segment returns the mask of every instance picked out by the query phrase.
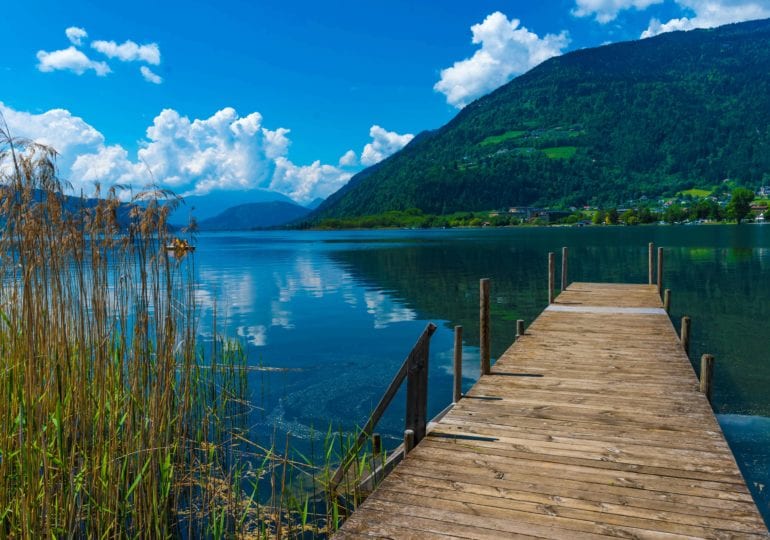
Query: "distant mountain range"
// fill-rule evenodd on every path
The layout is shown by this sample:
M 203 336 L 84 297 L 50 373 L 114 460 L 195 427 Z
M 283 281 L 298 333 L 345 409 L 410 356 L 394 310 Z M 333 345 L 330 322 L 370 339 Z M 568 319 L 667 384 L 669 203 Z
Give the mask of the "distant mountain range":
M 309 214 L 311 210 L 292 202 L 280 201 L 270 201 L 244 204 L 231 207 L 213 217 L 198 222 L 198 228 L 202 231 L 227 230 L 246 230 L 281 226 L 293 221 L 301 219 Z
M 208 194 L 184 197 L 182 202 L 169 217 L 169 222 L 175 225 L 183 226 L 188 224 L 191 216 L 195 218 L 198 223 L 218 215 L 229 208 L 239 204 L 260 203 L 280 201 L 287 203 L 296 204 L 293 200 L 286 196 L 276 192 L 262 189 L 254 189 L 239 191 L 215 191 Z
M 770 19 L 725 26 L 715 29 L 667 33 L 653 38 L 580 50 L 551 59 L 464 108 L 454 119 L 438 130 L 420 133 L 409 145 L 382 162 L 355 175 L 346 186 L 331 196 L 309 218 L 310 223 L 333 217 L 358 216 L 412 208 L 435 214 L 491 209 L 517 205 L 564 206 L 590 204 L 617 204 L 646 195 L 655 196 L 697 186 L 713 186 L 728 177 L 751 188 L 770 181 Z
M 184 197 L 180 203 L 170 216 L 169 223 L 177 227 L 183 227 L 189 225 L 191 218 L 195 219 L 197 226 L 200 230 L 243 230 L 281 226 L 302 218 L 323 203 L 324 199 L 318 198 L 312 201 L 306 206 L 300 205 L 288 197 L 278 192 L 262 189 L 254 189 L 239 191 L 216 191 L 205 195 Z

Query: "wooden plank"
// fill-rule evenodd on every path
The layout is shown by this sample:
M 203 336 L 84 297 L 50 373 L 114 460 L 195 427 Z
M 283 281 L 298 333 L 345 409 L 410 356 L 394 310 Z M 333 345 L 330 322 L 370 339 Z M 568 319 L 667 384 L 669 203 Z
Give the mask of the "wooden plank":
M 341 534 L 411 538 L 607 538 L 767 538 L 767 530 L 746 486 L 682 344 L 662 305 L 657 283 L 647 285 L 571 283 L 498 360 L 490 374 L 482 376 L 342 527 Z

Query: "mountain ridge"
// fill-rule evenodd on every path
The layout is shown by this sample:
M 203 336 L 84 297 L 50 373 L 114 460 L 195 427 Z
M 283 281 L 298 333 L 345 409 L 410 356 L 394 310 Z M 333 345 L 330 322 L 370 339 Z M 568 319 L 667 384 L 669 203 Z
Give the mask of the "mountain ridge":
M 266 202 L 247 203 L 230 207 L 213 217 L 198 222 L 198 228 L 203 231 L 228 230 L 246 230 L 264 228 L 278 227 L 305 217 L 311 210 L 292 202 L 280 201 L 268 201 Z
M 562 206 L 618 203 L 644 195 L 654 196 L 698 185 L 712 185 L 730 177 L 746 185 L 760 185 L 770 174 L 770 75 L 770 19 L 708 29 L 669 33 L 651 38 L 574 51 L 551 59 L 468 105 L 443 127 L 417 135 L 406 147 L 374 166 L 359 173 L 308 217 L 311 222 L 332 217 L 358 216 L 411 208 L 438 214 L 522 205 Z

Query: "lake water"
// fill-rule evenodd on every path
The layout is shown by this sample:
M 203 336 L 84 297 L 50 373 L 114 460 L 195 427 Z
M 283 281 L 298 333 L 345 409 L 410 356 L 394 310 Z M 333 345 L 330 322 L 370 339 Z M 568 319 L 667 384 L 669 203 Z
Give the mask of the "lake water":
M 513 341 L 517 318 L 530 323 L 547 305 L 547 253 L 570 247 L 570 281 L 647 282 L 647 242 L 665 247 L 665 287 L 672 289 L 672 317 L 676 325 L 684 314 L 692 316 L 691 358 L 710 352 L 716 359 L 713 402 L 721 423 L 766 521 L 770 521 L 770 226 L 726 226 L 542 228 L 406 231 L 286 232 L 200 234 L 195 255 L 201 313 L 200 334 L 205 338 L 212 335 L 212 312 L 216 309 L 217 328 L 226 335 L 240 338 L 248 350 L 249 364 L 266 368 L 250 374 L 249 388 L 255 409 L 249 420 L 255 438 L 282 438 L 290 431 L 294 447 L 305 451 L 313 434 L 331 428 L 352 431 L 364 421 L 429 320 L 439 326 L 431 342 L 429 416 L 435 415 L 451 401 L 453 326 L 464 326 L 464 388 L 470 387 L 478 376 L 478 280 L 484 276 L 492 279 L 492 356 L 499 356 Z M 377 430 L 395 447 L 403 431 L 404 398 L 402 390 Z

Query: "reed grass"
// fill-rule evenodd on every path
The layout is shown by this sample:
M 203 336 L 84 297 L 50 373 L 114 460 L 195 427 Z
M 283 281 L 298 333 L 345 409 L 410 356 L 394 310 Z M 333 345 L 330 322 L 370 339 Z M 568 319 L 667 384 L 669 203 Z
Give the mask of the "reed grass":
M 68 186 L 57 177 L 54 149 L 26 140 L 14 138 L 0 121 L 0 430 L 0 538 L 117 537 L 303 538 L 328 536 L 364 496 L 355 490 L 356 478 L 345 480 L 353 486 L 344 502 L 325 490 L 335 464 L 346 454 L 352 439 L 330 429 L 308 457 L 292 450 L 288 435 L 279 453 L 275 440 L 265 447 L 257 443 L 244 425 L 248 414 L 245 352 L 236 344 L 216 337 L 206 352 L 196 342 L 197 315 L 193 283 L 194 259 L 170 254 L 167 219 L 175 200 L 169 193 L 153 188 L 134 195 L 129 206 L 121 202 L 119 188 L 97 193 L 97 201 L 64 196 Z M 365 451 L 354 469 L 360 479 L 372 465 Z

